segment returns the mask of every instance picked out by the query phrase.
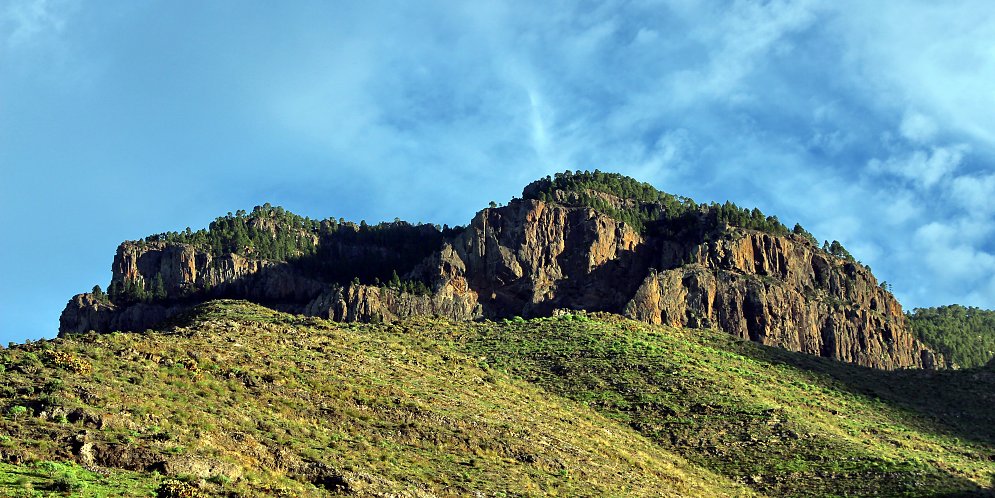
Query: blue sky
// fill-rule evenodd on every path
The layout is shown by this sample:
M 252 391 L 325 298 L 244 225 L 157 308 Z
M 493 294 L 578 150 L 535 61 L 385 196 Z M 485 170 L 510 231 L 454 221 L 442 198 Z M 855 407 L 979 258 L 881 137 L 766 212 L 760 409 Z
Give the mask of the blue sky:
M 802 224 L 821 239 L 838 239 L 893 287 L 906 308 L 956 303 L 992 308 L 995 297 L 995 167 L 995 10 L 988 1 L 766 1 L 330 2 L 1 0 L 0 10 L 0 343 L 54 336 L 62 307 L 72 295 L 109 282 L 113 252 L 120 241 L 168 230 L 205 227 L 214 217 L 268 202 L 307 216 L 463 224 L 490 200 L 508 201 L 530 180 L 569 168 L 618 171 L 699 201 L 734 201 Z

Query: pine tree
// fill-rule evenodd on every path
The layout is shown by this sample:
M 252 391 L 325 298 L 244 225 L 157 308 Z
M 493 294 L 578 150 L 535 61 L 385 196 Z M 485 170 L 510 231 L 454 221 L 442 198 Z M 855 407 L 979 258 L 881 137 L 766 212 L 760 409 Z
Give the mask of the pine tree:
M 156 277 L 154 281 L 153 289 L 151 293 L 151 300 L 161 300 L 165 299 L 167 295 L 163 279 L 161 273 L 157 273 Z

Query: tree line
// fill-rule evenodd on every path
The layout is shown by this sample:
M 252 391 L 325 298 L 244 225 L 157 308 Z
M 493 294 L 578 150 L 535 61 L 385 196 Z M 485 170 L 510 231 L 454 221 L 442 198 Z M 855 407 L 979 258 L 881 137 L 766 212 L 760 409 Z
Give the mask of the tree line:
M 907 313 L 912 330 L 917 337 L 925 343 L 943 354 L 949 364 L 955 364 L 964 368 L 970 368 L 983 366 L 995 357 L 995 311 L 953 304 L 944 306 L 914 309 L 911 313 Z
M 575 204 L 590 207 L 632 226 L 642 233 L 652 230 L 665 230 L 669 236 L 678 236 L 687 232 L 698 232 L 721 228 L 727 225 L 764 232 L 779 236 L 798 235 L 815 247 L 819 247 L 817 239 L 798 223 L 790 230 L 775 216 L 767 216 L 758 208 L 743 208 L 730 201 L 723 203 L 698 204 L 692 199 L 663 192 L 651 185 L 617 173 L 607 173 L 599 171 L 567 171 L 534 181 L 526 186 L 522 193 L 523 198 L 555 203 L 563 201 L 562 196 L 557 196 L 557 191 L 572 193 L 577 200 Z M 837 241 L 827 242 L 822 246 L 825 251 L 835 256 L 855 261 L 848 251 Z M 612 202 L 596 194 L 600 192 L 617 198 L 622 202 Z

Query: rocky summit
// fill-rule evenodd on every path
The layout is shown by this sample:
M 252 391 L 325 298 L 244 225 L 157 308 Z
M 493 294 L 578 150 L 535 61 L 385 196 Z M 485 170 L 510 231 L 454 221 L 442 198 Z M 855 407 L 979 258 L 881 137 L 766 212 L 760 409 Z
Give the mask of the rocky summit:
M 393 222 L 372 226 L 331 219 L 317 222 L 268 206 L 220 218 L 207 230 L 163 234 L 121 244 L 114 258 L 112 282 L 106 294 L 99 289 L 72 297 L 60 318 L 60 334 L 150 329 L 210 299 L 238 297 L 280 310 L 346 322 L 384 322 L 422 315 L 464 320 L 549 316 L 561 309 L 613 312 L 650 323 L 681 327 L 718 329 L 755 342 L 879 369 L 937 368 L 945 364 L 939 355 L 913 337 L 899 301 L 838 243 L 820 245 L 800 225 L 789 231 L 776 217 L 726 204 L 699 204 L 614 173 L 565 173 L 535 181 L 505 206 L 492 205 L 478 212 L 467 226 L 454 228 Z

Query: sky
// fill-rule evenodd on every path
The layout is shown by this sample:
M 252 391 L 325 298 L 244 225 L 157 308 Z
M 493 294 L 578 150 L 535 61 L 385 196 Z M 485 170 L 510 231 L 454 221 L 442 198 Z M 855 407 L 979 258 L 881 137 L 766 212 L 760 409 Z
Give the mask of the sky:
M 313 218 L 342 217 L 354 221 L 409 220 L 461 226 L 490 201 L 507 202 L 530 181 L 566 169 L 616 171 L 701 202 L 729 200 L 807 227 L 819 240 L 838 240 L 892 287 L 906 309 L 955 303 L 995 308 L 995 66 L 995 11 L 987 0 L 941 2 L 906 0 L 639 1 L 350 1 L 0 0 L 0 344 L 55 336 L 59 314 L 72 295 L 109 284 L 112 258 L 119 242 L 165 231 L 206 227 L 213 218 L 268 202 Z

